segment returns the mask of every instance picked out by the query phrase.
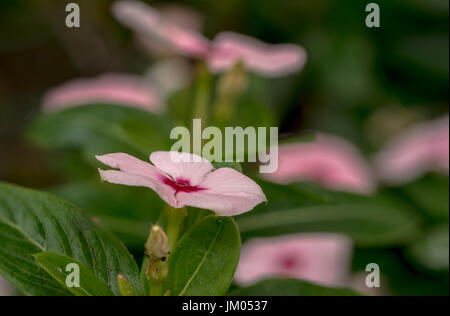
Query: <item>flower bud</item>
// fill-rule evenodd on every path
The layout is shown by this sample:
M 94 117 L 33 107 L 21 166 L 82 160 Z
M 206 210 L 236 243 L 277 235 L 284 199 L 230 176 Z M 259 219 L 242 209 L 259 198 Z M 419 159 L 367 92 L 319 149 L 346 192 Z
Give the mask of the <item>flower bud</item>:
M 145 245 L 146 255 L 158 259 L 164 258 L 168 255 L 169 251 L 168 242 L 168 238 L 166 234 L 160 226 L 154 225 L 151 230 L 150 234 L 147 241 Z
M 133 296 L 133 290 L 130 284 L 124 275 L 120 274 L 119 274 L 117 278 L 118 284 L 119 289 L 121 296 Z

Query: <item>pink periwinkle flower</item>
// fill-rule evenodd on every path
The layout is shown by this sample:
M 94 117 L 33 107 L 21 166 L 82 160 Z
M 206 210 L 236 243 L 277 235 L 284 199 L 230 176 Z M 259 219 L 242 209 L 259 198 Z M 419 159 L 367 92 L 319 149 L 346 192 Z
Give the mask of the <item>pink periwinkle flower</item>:
M 160 99 L 157 93 L 146 83 L 139 76 L 120 74 L 106 74 L 96 78 L 88 79 L 76 79 L 63 84 L 51 90 L 44 96 L 43 107 L 44 111 L 54 111 L 76 106 L 97 103 L 102 103 L 124 105 L 138 108 L 153 112 L 159 112 L 162 108 Z
M 232 67 L 240 60 L 246 69 L 266 77 L 276 77 L 289 74 L 297 71 L 303 67 L 306 61 L 306 52 L 302 47 L 292 44 L 278 44 L 276 45 L 268 44 L 251 37 L 231 32 L 224 32 L 219 34 L 214 38 L 213 47 L 207 59 L 208 65 L 211 71 L 216 72 L 223 72 L 228 70 Z
M 377 154 L 375 161 L 380 178 L 388 183 L 395 184 L 399 184 L 406 183 L 415 179 L 428 172 L 439 172 L 448 174 L 449 168 L 449 115 L 429 122 L 416 125 L 410 128 L 396 137 L 390 142 L 386 146 L 381 152 Z
M 334 136 L 329 135 L 319 134 L 313 142 L 306 142 L 281 145 L 279 148 L 279 161 L 278 170 L 274 173 L 264 176 L 268 179 L 275 182 L 284 184 L 299 181 L 308 181 L 317 183 L 329 189 L 366 194 L 372 193 L 376 187 L 370 168 L 359 152 L 352 144 L 345 140 Z
M 245 286 L 253 284 L 264 279 L 275 278 L 289 278 L 300 279 L 324 285 L 333 285 L 338 286 L 343 285 L 348 281 L 351 263 L 352 247 L 351 241 L 344 236 L 336 234 L 307 233 L 270 238 L 262 238 L 252 239 L 245 243 L 242 248 L 240 261 L 235 276 L 235 280 L 237 284 Z
M 157 10 L 142 2 L 129 0 L 130 1 L 118 1 L 113 4 L 112 11 L 115 17 L 123 24 L 131 28 L 139 34 L 143 35 L 171 48 L 175 52 L 183 55 L 195 57 L 201 57 L 206 55 L 209 49 L 209 40 L 204 37 L 194 29 L 183 28 L 166 18 Z
M 267 200 L 260 187 L 253 180 L 231 168 L 223 168 L 215 169 L 210 162 L 194 154 L 161 151 L 150 154 L 150 160 L 153 165 L 123 153 L 108 154 L 96 157 L 101 163 L 120 170 L 99 170 L 102 180 L 112 183 L 133 186 L 147 187 L 155 191 L 166 203 L 175 208 L 181 208 L 185 206 L 189 206 L 212 210 L 222 216 L 234 216 L 251 210 L 257 205 Z
M 268 44 L 247 36 L 230 32 L 219 33 L 212 42 L 194 29 L 183 28 L 163 16 L 155 9 L 139 1 L 119 1 L 114 3 L 112 10 L 117 19 L 137 32 L 169 46 L 176 52 L 183 55 L 202 59 L 206 61 L 211 71 L 215 73 L 226 72 L 240 60 L 248 70 L 267 77 L 275 77 L 285 75 L 300 70 L 305 64 L 307 57 L 305 50 L 300 46 L 292 44 L 280 44 L 276 45 Z

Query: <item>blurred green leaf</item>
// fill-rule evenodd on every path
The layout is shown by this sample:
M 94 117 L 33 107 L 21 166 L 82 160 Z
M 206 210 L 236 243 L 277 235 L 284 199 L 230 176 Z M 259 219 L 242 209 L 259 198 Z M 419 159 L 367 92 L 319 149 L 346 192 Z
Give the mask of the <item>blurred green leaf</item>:
M 222 168 L 230 168 L 235 170 L 241 173 L 243 173 L 242 167 L 240 163 L 238 162 L 213 162 L 213 166 L 217 169 Z
M 414 182 L 408 184 L 401 188 L 408 198 L 421 208 L 426 215 L 436 220 L 449 220 L 449 176 L 428 175 Z
M 289 279 L 271 279 L 262 281 L 252 286 L 234 289 L 227 294 L 231 296 L 362 296 L 362 295 L 352 290 L 343 288 L 336 288 L 321 286 L 304 281 Z
M 243 238 L 247 239 L 252 237 L 267 236 L 306 232 L 333 232 L 346 234 L 351 237 L 358 246 L 381 246 L 386 247 L 407 244 L 416 239 L 420 232 L 418 225 L 418 218 L 409 212 L 395 207 L 384 201 L 374 197 L 328 191 L 308 184 L 299 184 L 283 186 L 264 182 L 260 182 L 268 199 L 268 204 L 258 206 L 255 210 L 239 216 L 236 220 Z
M 28 131 L 28 137 L 37 144 L 53 149 L 66 148 L 79 148 L 83 150 L 85 157 L 94 164 L 95 155 L 118 152 L 124 152 L 147 161 L 150 153 L 154 151 L 170 149 L 170 139 L 171 121 L 168 117 L 133 108 L 115 105 L 84 105 L 50 113 L 43 113 L 35 120 Z
M 208 216 L 200 221 L 187 232 L 178 243 L 174 251 L 168 258 L 169 266 L 169 274 L 165 283 L 165 289 L 170 290 L 170 294 L 174 296 L 194 296 L 203 295 L 212 296 L 225 294 L 231 283 L 238 263 L 240 252 L 240 239 L 238 230 L 233 220 L 228 217 L 224 217 Z
M 439 271 L 448 271 L 449 267 L 449 225 L 447 223 L 430 229 L 429 233 L 420 241 L 413 245 L 408 249 L 408 253 L 414 260 L 427 269 Z

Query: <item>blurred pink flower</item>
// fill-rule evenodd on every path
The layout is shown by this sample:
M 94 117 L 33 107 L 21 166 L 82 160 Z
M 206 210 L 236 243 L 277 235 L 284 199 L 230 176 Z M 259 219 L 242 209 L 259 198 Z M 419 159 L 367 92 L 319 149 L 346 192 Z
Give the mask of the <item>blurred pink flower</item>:
M 44 111 L 52 111 L 77 106 L 96 103 L 103 103 L 132 106 L 153 112 L 157 112 L 161 111 L 161 102 L 156 92 L 138 76 L 119 74 L 107 74 L 96 78 L 90 79 L 76 79 L 63 84 L 51 90 L 44 96 L 43 107 Z
M 306 62 L 306 52 L 302 47 L 292 44 L 286 44 L 270 45 L 250 37 L 230 32 L 219 33 L 214 40 L 210 41 L 196 30 L 185 27 L 180 27 L 176 22 L 164 17 L 155 9 L 139 1 L 118 1 L 113 4 L 112 12 L 118 20 L 140 34 L 170 46 L 176 52 L 186 56 L 204 59 L 213 73 L 226 72 L 240 60 L 248 70 L 263 76 L 271 77 L 282 76 L 300 70 Z
M 155 191 L 166 203 L 175 208 L 189 206 L 212 210 L 223 216 L 234 216 L 249 211 L 262 202 L 266 201 L 266 197 L 259 186 L 251 179 L 231 168 L 223 168 L 215 169 L 210 162 L 194 154 L 161 151 L 150 154 L 150 160 L 153 165 L 126 154 L 118 153 L 96 156 L 98 160 L 112 168 L 117 168 L 121 171 L 113 170 L 99 170 L 102 179 L 111 183 L 147 187 Z
M 299 181 L 309 181 L 317 183 L 329 189 L 367 194 L 371 193 L 375 190 L 376 185 L 370 170 L 369 166 L 365 161 L 358 150 L 350 143 L 345 140 L 334 136 L 319 134 L 313 142 L 309 142 L 281 145 L 279 148 L 279 161 L 278 170 L 274 173 L 265 175 L 266 178 L 277 183 L 287 183 Z
M 243 245 L 240 261 L 235 276 L 235 280 L 237 284 L 245 286 L 253 284 L 261 280 L 271 278 L 295 278 L 325 285 L 332 285 L 336 286 L 343 285 L 348 281 L 351 265 L 352 246 L 349 239 L 343 236 L 335 234 L 300 234 L 273 238 L 252 239 Z
M 449 169 L 449 115 L 433 121 L 420 124 L 412 127 L 403 133 L 394 138 L 376 157 L 375 162 L 380 178 L 388 183 L 397 184 L 405 183 L 413 180 L 430 171 L 448 173 Z
M 176 52 L 183 55 L 200 58 L 208 54 L 210 44 L 209 40 L 204 37 L 194 29 L 182 28 L 168 18 L 167 19 L 157 10 L 142 2 L 129 0 L 130 1 L 117 1 L 113 4 L 112 9 L 113 14 L 123 24 L 131 28 L 139 34 L 150 38 L 162 44 L 167 46 Z
M 226 71 L 232 67 L 240 60 L 248 71 L 252 71 L 260 75 L 268 77 L 275 77 L 285 75 L 300 70 L 304 65 L 307 59 L 305 50 L 300 46 L 292 44 L 281 44 L 275 45 L 267 44 L 256 39 L 240 34 L 229 32 L 223 32 L 216 36 L 213 43 L 213 48 L 207 60 L 210 69 L 214 72 L 222 72 Z

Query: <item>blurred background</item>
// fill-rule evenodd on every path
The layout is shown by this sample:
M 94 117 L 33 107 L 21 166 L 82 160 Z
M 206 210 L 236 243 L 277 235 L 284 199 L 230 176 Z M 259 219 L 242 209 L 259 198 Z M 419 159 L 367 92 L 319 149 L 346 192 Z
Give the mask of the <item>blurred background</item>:
M 210 38 L 224 30 L 239 32 L 269 43 L 294 43 L 303 46 L 309 55 L 303 71 L 284 77 L 265 80 L 263 101 L 268 104 L 272 123 L 279 125 L 281 134 L 295 134 L 310 130 L 317 130 L 345 138 L 357 146 L 368 160 L 396 135 L 411 126 L 448 114 L 449 39 L 449 2 L 445 0 L 378 0 L 381 11 L 381 28 L 367 28 L 365 24 L 367 1 L 353 0 L 234 0 L 220 1 L 181 0 L 177 1 L 145 1 L 165 12 L 188 11 L 191 18 L 184 21 Z M 111 15 L 111 0 L 78 0 L 81 10 L 81 28 L 68 29 L 65 25 L 65 7 L 70 1 L 32 0 L 7 0 L 0 3 L 0 180 L 43 190 L 84 178 L 92 172 L 78 165 L 78 160 L 61 152 L 55 152 L 29 139 L 29 128 L 40 113 L 43 96 L 52 88 L 72 79 L 97 76 L 106 73 L 128 73 L 147 76 L 162 57 L 137 40 L 132 30 L 122 25 Z M 387 283 L 384 294 L 403 295 L 448 295 L 448 238 L 443 255 L 447 257 L 446 268 L 433 269 L 408 258 L 404 246 L 357 247 L 353 261 L 353 270 L 363 270 L 368 261 L 379 263 Z M 427 201 L 440 215 L 423 216 L 423 232 L 438 231 L 448 235 L 448 176 L 429 175 L 407 189 L 383 188 L 380 193 L 413 204 L 407 194 L 426 194 Z M 177 99 L 190 99 L 178 91 L 168 96 L 167 103 L 172 110 Z M 63 197 L 77 201 L 73 188 L 59 191 Z M 186 65 L 188 75 L 196 72 L 196 61 L 189 60 Z M 61 172 L 54 164 L 70 165 L 71 172 Z

